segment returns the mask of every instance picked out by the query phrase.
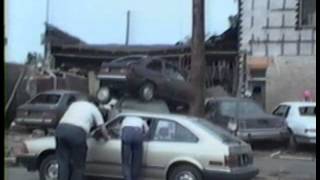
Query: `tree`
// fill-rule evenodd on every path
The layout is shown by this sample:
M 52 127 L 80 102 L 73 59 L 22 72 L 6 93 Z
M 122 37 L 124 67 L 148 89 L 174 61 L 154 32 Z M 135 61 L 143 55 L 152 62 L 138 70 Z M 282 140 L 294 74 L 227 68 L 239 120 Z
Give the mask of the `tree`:
M 193 12 L 192 35 L 192 45 L 191 50 L 192 48 L 191 63 L 191 82 L 193 90 L 195 97 L 191 104 L 190 113 L 195 116 L 203 116 L 204 112 L 204 97 L 205 79 L 204 81 L 205 75 L 205 47 L 204 43 L 205 39 L 204 8 L 204 0 L 193 0 Z

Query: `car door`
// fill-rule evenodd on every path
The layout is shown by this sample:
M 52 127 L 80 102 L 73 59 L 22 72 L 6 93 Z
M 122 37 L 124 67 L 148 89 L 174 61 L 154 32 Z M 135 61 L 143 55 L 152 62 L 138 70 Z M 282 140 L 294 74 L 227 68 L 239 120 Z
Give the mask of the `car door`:
M 146 66 L 146 74 L 147 78 L 155 83 L 157 87 L 157 94 L 164 94 L 162 93 L 168 90 L 166 84 L 166 82 L 169 80 L 163 74 L 163 62 L 159 59 L 152 59 Z
M 170 97 L 173 97 L 177 99 L 175 100 L 182 101 L 187 101 L 192 98 L 190 93 L 188 93 L 191 87 L 190 87 L 185 78 L 179 71 L 175 66 L 169 63 L 165 63 L 165 65 L 164 72 L 168 79 L 167 80 L 167 85 L 168 89 L 171 89 L 170 93 Z
M 146 166 L 144 170 L 144 174 L 147 179 L 166 179 L 165 171 L 168 165 L 174 160 L 181 158 L 197 156 L 193 153 L 197 151 L 195 150 L 198 139 L 194 134 L 182 125 L 175 122 L 171 120 L 161 119 L 154 119 L 154 123 L 155 121 L 153 132 L 147 145 L 147 150 L 145 156 L 145 160 Z
M 122 121 L 124 117 L 120 116 L 106 124 L 106 127 L 111 137 L 108 141 L 101 139 L 97 140 L 91 136 L 88 140 L 87 165 L 87 170 L 88 174 L 96 175 L 100 176 L 117 177 L 122 177 L 121 166 L 121 149 L 120 130 Z M 102 133 L 96 136 L 102 136 Z

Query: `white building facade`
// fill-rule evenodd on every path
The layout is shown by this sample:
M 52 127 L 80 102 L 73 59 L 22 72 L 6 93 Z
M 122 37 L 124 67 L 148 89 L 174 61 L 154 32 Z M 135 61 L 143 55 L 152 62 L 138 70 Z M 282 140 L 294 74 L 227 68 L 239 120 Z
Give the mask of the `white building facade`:
M 316 0 L 240 0 L 239 8 L 240 22 L 240 51 L 244 51 L 247 55 L 248 79 L 248 84 L 247 88 L 252 92 L 253 97 L 264 105 L 267 110 L 270 110 L 279 103 L 284 101 L 301 100 L 304 90 L 310 90 L 313 94 L 313 98 L 316 98 Z

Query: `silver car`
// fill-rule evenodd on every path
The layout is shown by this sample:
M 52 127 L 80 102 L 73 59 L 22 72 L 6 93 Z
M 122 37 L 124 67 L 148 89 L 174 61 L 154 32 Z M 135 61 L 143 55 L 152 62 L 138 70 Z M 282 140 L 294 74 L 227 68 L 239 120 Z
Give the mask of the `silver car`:
M 233 136 L 224 130 L 203 119 L 181 115 L 134 112 L 119 113 L 115 118 L 105 124 L 110 134 L 111 138 L 106 142 L 102 137 L 100 129 L 95 129 L 87 140 L 88 148 L 86 168 L 86 176 L 94 177 L 122 178 L 121 163 L 121 141 L 119 137 L 120 126 L 123 119 L 128 116 L 135 116 L 143 118 L 150 125 L 150 130 L 144 142 L 144 150 L 142 176 L 141 179 L 157 180 L 215 180 L 232 179 L 239 180 L 246 179 L 251 179 L 258 174 L 258 170 L 253 164 L 253 155 L 250 145 Z M 54 137 L 45 137 L 42 138 L 25 141 L 20 148 L 20 153 L 17 157 L 17 161 L 21 163 L 30 171 L 34 171 L 38 170 L 40 175 L 40 180 L 53 180 L 57 178 L 57 171 L 58 167 L 55 155 L 55 141 Z

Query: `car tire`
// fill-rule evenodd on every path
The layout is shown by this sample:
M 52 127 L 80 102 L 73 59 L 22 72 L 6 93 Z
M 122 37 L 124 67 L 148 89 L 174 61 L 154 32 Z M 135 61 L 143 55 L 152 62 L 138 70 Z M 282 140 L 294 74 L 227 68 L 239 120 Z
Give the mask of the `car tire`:
M 44 158 L 41 162 L 40 166 L 39 171 L 40 180 L 57 180 L 58 174 L 58 167 L 57 160 L 55 155 L 52 154 L 45 157 Z
M 150 101 L 154 98 L 155 92 L 155 86 L 154 84 L 150 82 L 148 82 L 144 83 L 140 88 L 139 93 L 140 98 L 144 101 Z
M 295 152 L 297 150 L 298 146 L 296 139 L 293 133 L 291 132 L 293 131 L 290 131 L 290 135 L 288 144 L 289 148 L 289 150 Z
M 178 180 L 182 179 L 195 180 L 201 180 L 203 179 L 202 175 L 198 169 L 190 165 L 181 165 L 176 167 L 170 171 L 168 178 L 168 180 Z

